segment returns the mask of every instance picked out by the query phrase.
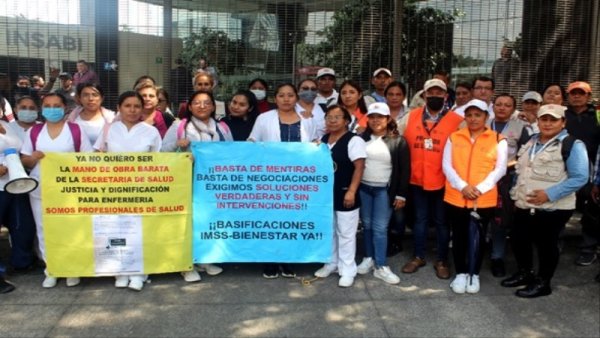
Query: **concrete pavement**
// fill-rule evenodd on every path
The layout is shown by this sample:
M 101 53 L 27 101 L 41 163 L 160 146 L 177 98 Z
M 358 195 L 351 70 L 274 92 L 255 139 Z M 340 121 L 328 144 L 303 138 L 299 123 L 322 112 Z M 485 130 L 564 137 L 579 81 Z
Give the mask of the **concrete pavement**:
M 83 279 L 79 286 L 67 288 L 63 278 L 55 289 L 42 289 L 43 271 L 39 269 L 24 275 L 13 275 L 7 278 L 17 286 L 17 290 L 0 296 L 0 336 L 86 336 L 93 337 L 116 336 L 184 336 L 355 337 L 436 336 L 516 337 L 527 336 L 600 337 L 600 284 L 592 280 L 600 269 L 598 262 L 589 267 L 577 267 L 572 264 L 576 254 L 576 232 L 572 230 L 566 233 L 565 248 L 553 285 L 554 292 L 551 296 L 529 300 L 519 299 L 513 295 L 514 290 L 499 286 L 499 280 L 491 276 L 486 261 L 481 276 L 481 292 L 475 295 L 456 295 L 449 289 L 449 280 L 436 279 L 430 260 L 426 266 L 413 275 L 400 274 L 401 282 L 398 286 L 388 285 L 370 275 L 357 277 L 354 287 L 347 289 L 337 288 L 337 278 L 333 276 L 304 285 L 299 279 L 264 280 L 260 264 L 225 264 L 223 273 L 218 276 L 208 276 L 202 272 L 202 282 L 191 284 L 185 283 L 179 274 L 155 275 L 142 292 L 114 288 L 114 278 Z M 410 257 L 411 247 L 389 259 L 392 270 L 397 272 Z M 296 265 L 296 273 L 310 279 L 318 264 Z M 5 238 L 0 241 L 0 250 L 6 254 L 7 242 Z M 510 260 L 507 265 L 509 273 L 515 269 L 514 261 Z

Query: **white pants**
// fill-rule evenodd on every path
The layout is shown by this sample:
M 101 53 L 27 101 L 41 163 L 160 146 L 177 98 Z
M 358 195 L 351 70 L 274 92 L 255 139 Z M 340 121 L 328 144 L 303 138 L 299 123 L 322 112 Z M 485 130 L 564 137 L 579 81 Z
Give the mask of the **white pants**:
M 39 185 L 36 189 L 29 193 L 29 198 L 34 219 L 35 220 L 38 249 L 39 258 L 45 262 L 46 262 L 45 249 L 43 230 L 42 217 L 41 193 L 41 189 Z
M 334 214 L 335 233 L 333 237 L 332 254 L 331 266 L 337 266 L 339 275 L 344 276 L 355 277 L 357 273 L 357 268 L 355 260 L 356 248 L 356 235 L 359 217 L 359 208 L 351 211 L 335 211 Z

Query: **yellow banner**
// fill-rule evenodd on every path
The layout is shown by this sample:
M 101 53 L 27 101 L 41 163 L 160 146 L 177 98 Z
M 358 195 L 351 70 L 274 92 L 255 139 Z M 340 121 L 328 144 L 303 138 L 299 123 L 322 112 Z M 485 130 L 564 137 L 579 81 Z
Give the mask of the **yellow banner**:
M 128 274 L 147 274 L 186 271 L 192 269 L 191 218 L 192 162 L 189 153 L 48 153 L 41 161 L 41 192 L 44 234 L 46 250 L 47 268 L 50 275 L 58 277 L 77 277 Z

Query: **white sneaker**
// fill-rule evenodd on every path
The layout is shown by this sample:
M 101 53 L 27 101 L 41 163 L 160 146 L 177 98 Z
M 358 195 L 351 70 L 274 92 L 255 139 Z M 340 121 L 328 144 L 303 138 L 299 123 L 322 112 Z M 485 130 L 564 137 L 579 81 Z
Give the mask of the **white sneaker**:
M 330 264 L 326 264 L 324 265 L 314 273 L 315 276 L 320 278 L 324 278 L 328 277 L 331 273 L 337 272 L 337 266 L 335 266 Z
M 341 287 L 347 288 L 352 286 L 354 282 L 354 277 L 348 276 L 341 276 L 338 282 L 338 286 Z
M 67 278 L 66 279 L 66 284 L 68 287 L 72 287 L 76 286 L 80 284 L 80 278 L 78 277 L 69 277 Z
M 397 284 L 400 282 L 400 278 L 395 274 L 392 272 L 388 266 L 381 266 L 383 267 L 376 268 L 374 271 L 374 277 L 378 278 L 384 281 L 389 284 Z
M 363 275 L 369 273 L 374 267 L 374 263 L 372 258 L 370 257 L 364 257 L 362 261 L 357 267 L 357 273 Z
M 201 276 L 200 275 L 197 271 L 193 270 L 189 271 L 180 272 L 186 282 L 196 282 L 201 280 Z
M 56 286 L 57 284 L 57 278 L 49 276 L 46 276 L 42 284 L 43 287 L 46 288 L 52 288 Z
M 463 273 L 459 274 L 457 274 L 454 280 L 450 283 L 450 287 L 452 291 L 458 294 L 462 294 L 465 293 L 467 287 L 467 283 L 468 275 Z
M 472 275 L 471 277 L 470 275 L 469 281 L 466 286 L 466 292 L 472 294 L 478 293 L 480 289 L 480 285 L 479 276 L 477 275 Z
M 145 276 L 141 275 L 133 275 L 135 276 L 130 276 L 129 280 L 130 279 L 128 287 L 129 288 L 136 291 L 140 291 L 143 289 L 145 280 Z
M 220 267 L 216 265 L 210 264 L 199 264 L 197 270 L 201 272 L 206 272 L 207 274 L 212 276 L 217 275 L 223 272 L 223 269 Z
M 118 288 L 125 288 L 128 286 L 129 282 L 129 276 L 125 275 L 120 275 L 122 276 L 115 276 L 115 287 Z

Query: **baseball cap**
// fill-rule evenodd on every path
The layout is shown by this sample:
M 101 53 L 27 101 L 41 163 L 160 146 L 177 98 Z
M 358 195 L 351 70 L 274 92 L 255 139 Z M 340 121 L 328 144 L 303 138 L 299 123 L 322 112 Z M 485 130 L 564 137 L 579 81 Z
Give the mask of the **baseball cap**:
M 61 72 L 58 77 L 59 78 L 61 78 L 72 79 L 72 78 L 71 74 L 70 74 L 66 72 Z
M 584 92 L 589 94 L 592 93 L 592 90 L 590 85 L 586 82 L 581 81 L 577 81 L 570 84 L 569 85 L 567 89 L 567 93 L 570 93 L 572 90 L 577 89 L 583 90 Z
M 447 91 L 447 87 L 445 83 L 442 80 L 438 79 L 431 79 L 427 81 L 426 81 L 424 85 L 424 91 L 426 91 L 434 87 L 438 87 L 444 90 L 445 91 Z
M 373 114 L 378 114 L 386 116 L 390 116 L 390 112 L 389 108 L 387 104 L 382 102 L 376 102 L 369 105 L 367 113 L 367 116 Z
M 323 76 L 328 75 L 335 77 L 335 72 L 333 69 L 329 68 L 322 68 L 318 70 L 316 78 L 318 79 L 319 78 Z
M 539 103 L 540 103 L 543 101 L 542 97 L 538 92 L 534 91 L 528 91 L 523 95 L 522 102 L 524 102 L 528 100 L 533 100 Z
M 376 76 L 383 72 L 387 74 L 387 75 L 391 77 L 392 75 L 391 71 L 389 69 L 385 68 L 377 68 L 373 73 L 373 77 L 377 77 Z
M 477 99 L 472 99 L 466 104 L 465 105 L 462 109 L 463 112 L 466 112 L 469 108 L 474 107 L 488 114 L 489 114 L 488 108 L 488 104 L 485 102 L 481 100 Z
M 555 104 L 548 104 L 541 106 L 541 107 L 537 114 L 538 118 L 543 116 L 546 115 L 550 115 L 556 118 L 565 118 L 565 110 L 568 109 L 564 106 Z

